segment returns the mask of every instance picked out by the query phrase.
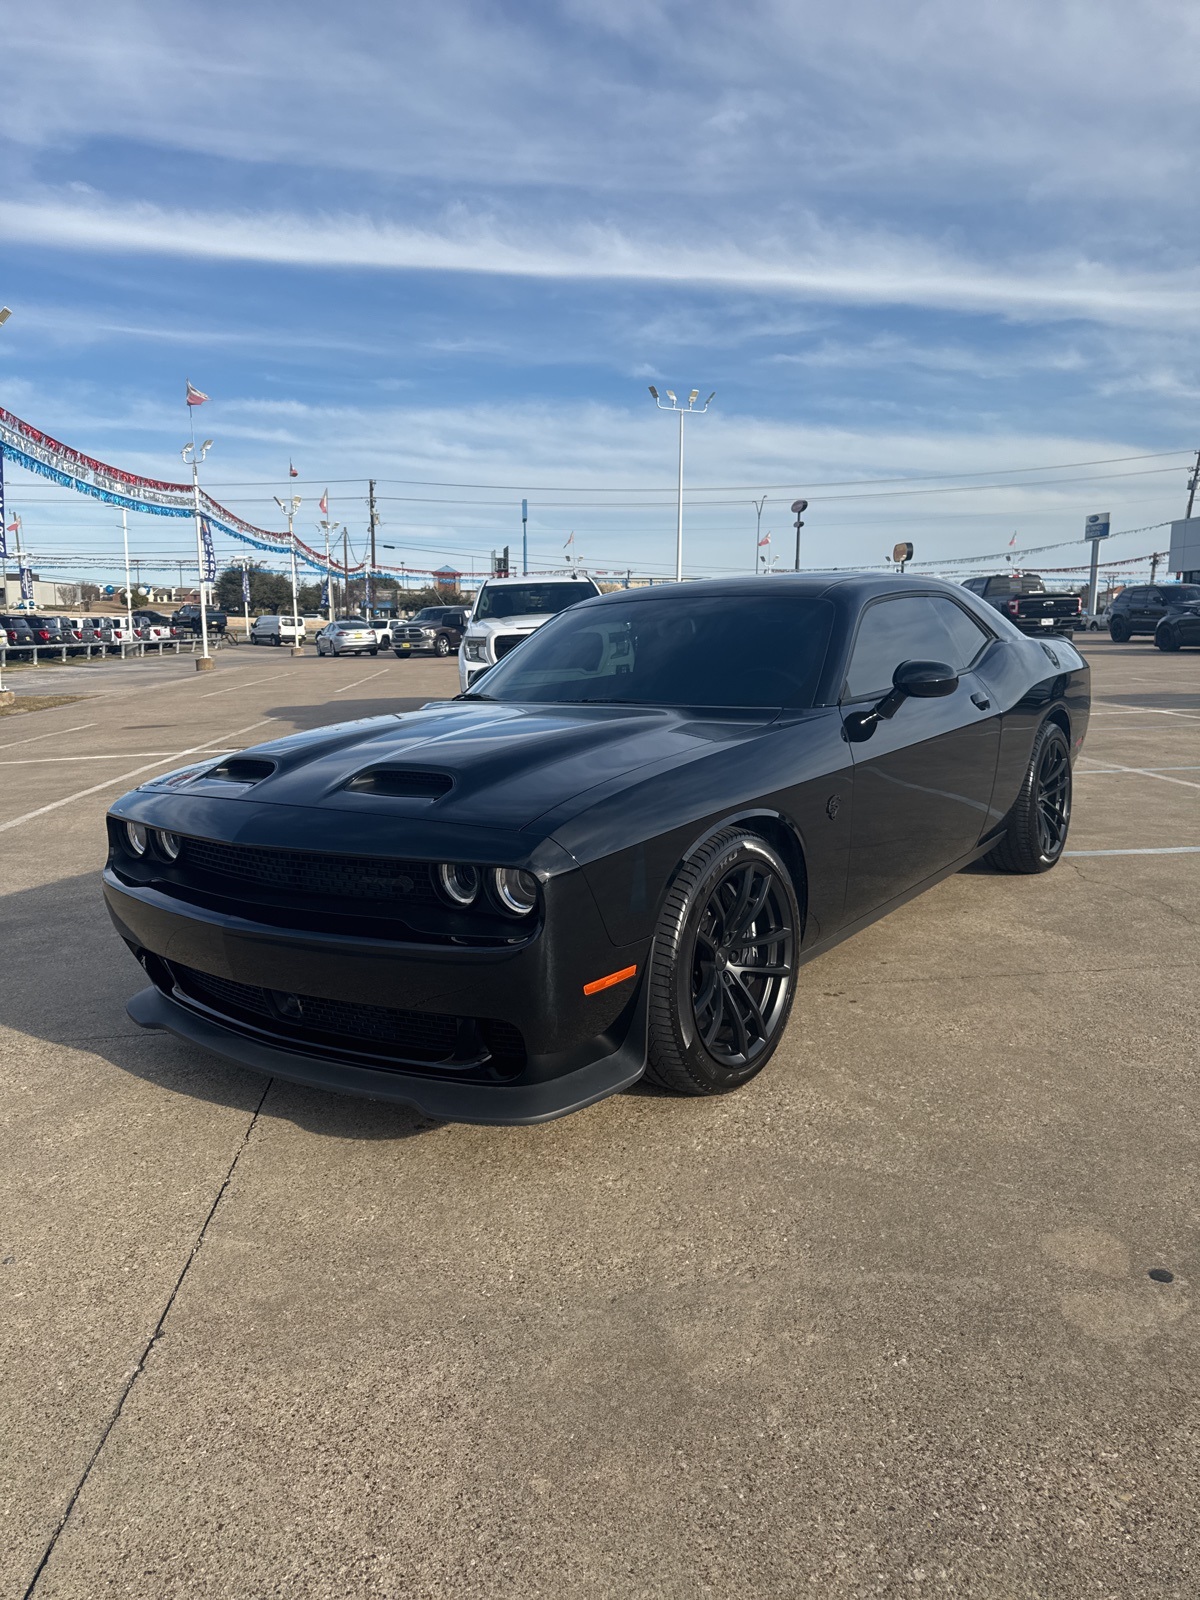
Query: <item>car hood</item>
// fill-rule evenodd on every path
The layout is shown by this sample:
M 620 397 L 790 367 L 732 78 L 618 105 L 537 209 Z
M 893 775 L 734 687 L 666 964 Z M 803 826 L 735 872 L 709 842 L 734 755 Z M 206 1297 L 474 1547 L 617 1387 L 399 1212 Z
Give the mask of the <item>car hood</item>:
M 480 827 L 521 829 L 585 793 L 654 763 L 678 764 L 721 745 L 757 737 L 775 719 L 772 711 L 714 715 L 657 708 L 598 706 L 526 706 L 446 701 L 415 711 L 325 727 L 256 746 L 232 759 L 261 764 L 250 782 L 229 782 L 222 763 L 208 763 L 193 775 L 167 774 L 142 786 L 147 789 L 280 805 Z M 444 790 L 432 796 L 397 793 L 416 775 L 415 783 Z
M 556 613 L 533 613 L 501 618 L 486 618 L 470 621 L 466 627 L 472 634 L 532 631 L 546 622 Z

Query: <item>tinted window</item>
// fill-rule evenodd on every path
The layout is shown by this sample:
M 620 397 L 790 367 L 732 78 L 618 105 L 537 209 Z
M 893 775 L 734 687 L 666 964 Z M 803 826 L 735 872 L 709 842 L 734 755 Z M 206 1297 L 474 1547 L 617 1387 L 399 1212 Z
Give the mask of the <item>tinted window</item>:
M 935 597 L 932 603 L 946 630 L 951 647 L 945 658 L 957 671 L 963 671 L 975 660 L 990 638 L 984 627 L 970 616 L 959 606 L 947 598 Z
M 1200 600 L 1200 586 L 1182 584 L 1173 586 L 1163 591 L 1163 597 L 1166 603 L 1194 603 Z
M 1144 588 L 1134 588 L 1125 591 L 1123 597 L 1132 603 L 1146 603 L 1149 591 Z
M 970 661 L 978 652 L 983 639 L 973 642 L 969 628 L 982 636 L 982 630 L 947 599 L 929 596 L 906 596 L 872 603 L 863 611 L 847 675 L 846 699 L 885 693 L 891 687 L 896 666 L 907 659 L 943 660 L 960 669 L 968 663 L 962 659 L 964 650 L 971 649 Z M 968 626 L 962 629 L 957 618 Z M 958 616 L 948 616 L 947 608 Z
M 477 618 L 505 618 L 531 614 L 555 614 L 580 601 L 594 597 L 596 591 L 590 583 L 570 581 L 554 583 L 535 583 L 493 587 L 485 586 L 481 592 L 475 612 Z
M 544 626 L 488 673 L 480 691 L 490 698 L 507 701 L 769 708 L 811 705 L 831 633 L 833 610 L 828 601 L 807 597 L 687 597 L 676 588 L 669 601 L 626 601 L 569 612 Z

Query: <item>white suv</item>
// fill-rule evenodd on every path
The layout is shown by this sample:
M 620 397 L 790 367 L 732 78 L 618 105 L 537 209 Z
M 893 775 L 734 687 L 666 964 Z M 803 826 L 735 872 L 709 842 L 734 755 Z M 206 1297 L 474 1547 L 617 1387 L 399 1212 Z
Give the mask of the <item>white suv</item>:
M 551 617 L 578 602 L 600 594 L 599 586 L 589 577 L 573 573 L 540 578 L 528 577 L 490 578 L 480 588 L 462 640 L 458 660 L 461 691 L 465 692 L 473 681 Z

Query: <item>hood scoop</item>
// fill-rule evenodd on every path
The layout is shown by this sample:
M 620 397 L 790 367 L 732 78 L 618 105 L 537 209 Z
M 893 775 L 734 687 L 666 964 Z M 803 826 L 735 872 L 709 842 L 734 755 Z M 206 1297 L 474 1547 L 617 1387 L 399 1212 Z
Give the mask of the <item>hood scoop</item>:
M 343 787 L 350 792 L 376 795 L 391 798 L 412 798 L 432 801 L 448 793 L 453 787 L 454 779 L 447 773 L 387 766 L 379 766 L 358 773 Z
M 207 780 L 215 780 L 228 783 L 253 784 L 268 778 L 275 772 L 277 765 L 275 761 L 262 758 L 244 757 L 232 757 L 207 770 L 202 776 Z

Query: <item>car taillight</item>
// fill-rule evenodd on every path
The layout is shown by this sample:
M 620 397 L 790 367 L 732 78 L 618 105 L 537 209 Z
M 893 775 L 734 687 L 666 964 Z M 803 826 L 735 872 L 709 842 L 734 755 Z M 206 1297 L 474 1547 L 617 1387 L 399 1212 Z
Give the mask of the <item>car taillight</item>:
M 1010 599 L 1007 603 L 1006 608 L 1010 615 L 1017 616 L 1020 610 L 1019 603 L 1016 599 Z
M 1081 597 L 1076 597 L 1076 614 L 1082 614 L 1082 601 Z
M 50 635 L 48 630 L 36 630 L 36 637 L 43 643 L 49 642 Z
M 16 642 L 16 634 L 14 630 L 7 630 L 7 638 L 9 643 L 12 644 Z

